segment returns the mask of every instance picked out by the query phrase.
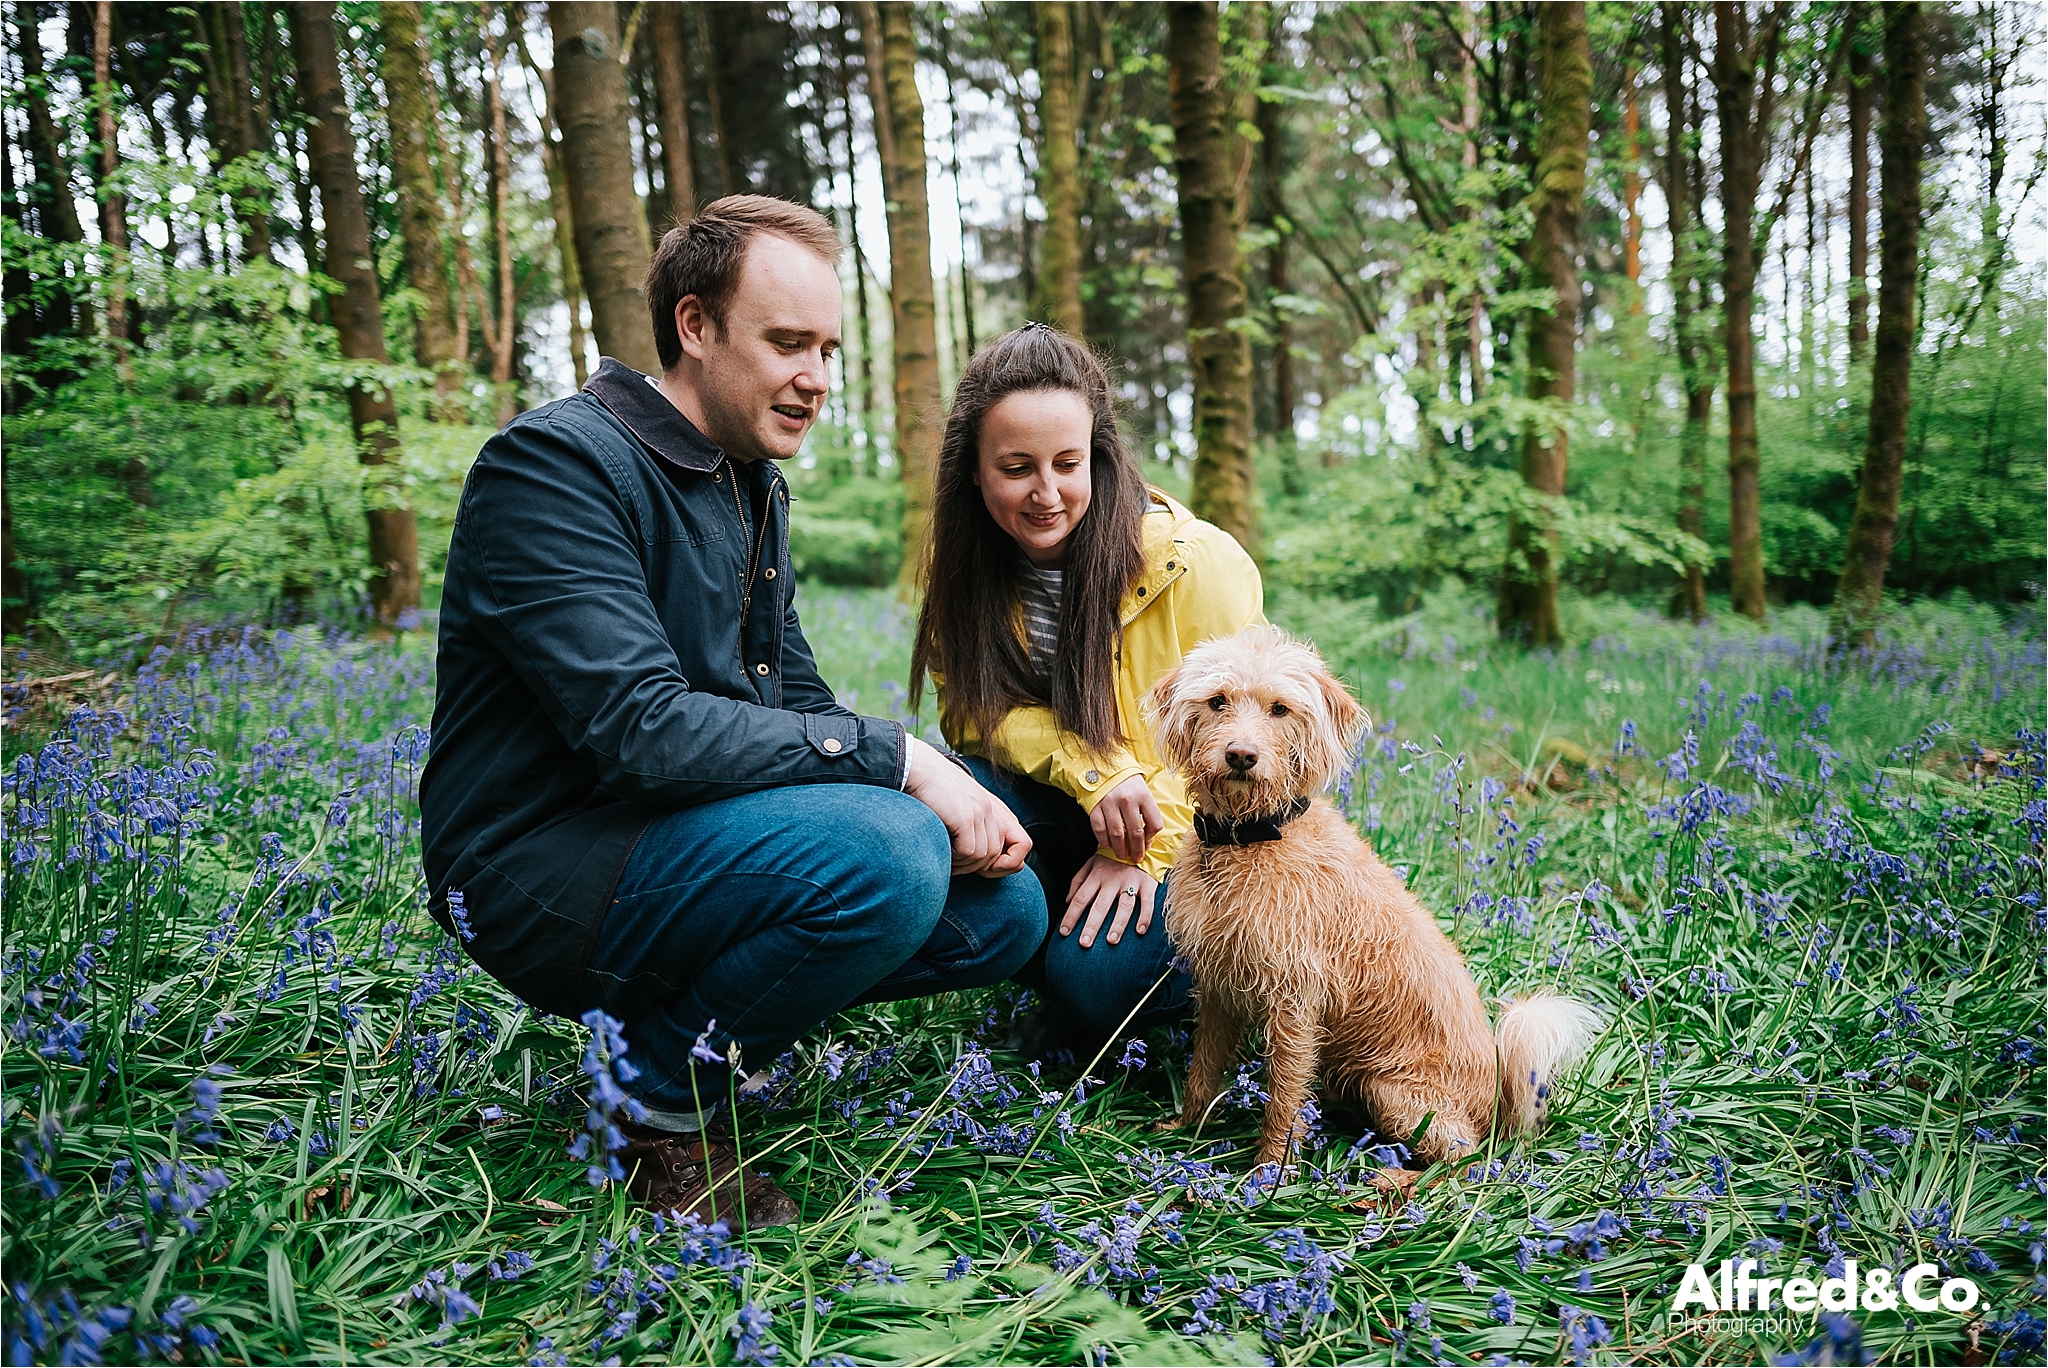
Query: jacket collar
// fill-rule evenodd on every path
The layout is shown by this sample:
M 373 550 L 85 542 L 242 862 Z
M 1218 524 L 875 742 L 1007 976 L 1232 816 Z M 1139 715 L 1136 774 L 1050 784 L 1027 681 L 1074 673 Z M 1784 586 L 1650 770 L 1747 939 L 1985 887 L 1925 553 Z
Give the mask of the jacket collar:
M 1166 587 L 1186 572 L 1184 537 L 1188 526 L 1198 520 L 1189 510 L 1159 490 L 1146 486 L 1150 503 L 1142 522 L 1142 531 L 1145 567 L 1137 584 L 1127 591 L 1120 605 L 1119 620 L 1125 627 L 1147 607 L 1158 601 Z
M 1282 840 L 1284 826 L 1307 811 L 1311 805 L 1310 798 L 1297 797 L 1276 811 L 1233 819 L 1221 818 L 1197 810 L 1193 827 L 1202 846 L 1240 846 Z
M 653 380 L 612 357 L 602 357 L 599 369 L 583 388 L 632 431 L 644 446 L 674 465 L 693 472 L 709 473 L 727 458 L 721 448 L 701 432 L 655 386 Z

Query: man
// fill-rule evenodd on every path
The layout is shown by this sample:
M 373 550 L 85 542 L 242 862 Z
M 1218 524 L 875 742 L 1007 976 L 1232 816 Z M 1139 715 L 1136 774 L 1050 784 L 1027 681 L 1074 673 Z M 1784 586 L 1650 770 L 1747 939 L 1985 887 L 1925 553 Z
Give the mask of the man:
M 663 373 L 656 382 L 607 357 L 582 393 L 523 415 L 486 443 L 464 487 L 445 572 L 432 755 L 421 781 L 424 856 L 435 914 L 484 968 L 537 1010 L 573 1016 L 598 1008 L 624 1021 L 646 1124 L 622 1126 L 631 1190 L 654 1207 L 774 1225 L 794 1218 L 795 1206 L 761 1174 L 738 1174 L 733 1137 L 703 1120 L 736 1081 L 730 1058 L 757 1069 L 842 1007 L 1002 982 L 1035 952 L 1048 922 L 1037 880 L 1014 877 L 1031 845 L 1015 817 L 946 756 L 890 721 L 849 713 L 821 679 L 798 621 L 787 541 L 788 490 L 774 462 L 794 456 L 821 409 L 841 321 L 837 234 L 813 210 L 761 196 L 727 196 L 665 236 L 649 272 L 648 296 Z

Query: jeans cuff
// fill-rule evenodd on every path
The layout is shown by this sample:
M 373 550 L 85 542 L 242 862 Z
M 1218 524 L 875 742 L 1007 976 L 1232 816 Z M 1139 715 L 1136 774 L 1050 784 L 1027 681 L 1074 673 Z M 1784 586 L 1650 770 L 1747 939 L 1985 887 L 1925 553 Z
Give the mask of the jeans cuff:
M 643 1105 L 644 1117 L 642 1124 L 665 1131 L 681 1133 L 695 1133 L 704 1129 L 717 1111 L 716 1105 L 706 1108 L 702 1113 L 690 1111 L 665 1111 Z

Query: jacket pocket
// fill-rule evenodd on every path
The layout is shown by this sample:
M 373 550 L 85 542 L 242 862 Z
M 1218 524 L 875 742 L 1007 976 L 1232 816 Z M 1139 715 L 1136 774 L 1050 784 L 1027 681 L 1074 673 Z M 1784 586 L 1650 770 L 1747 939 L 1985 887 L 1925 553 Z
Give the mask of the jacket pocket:
M 859 717 L 812 713 L 804 715 L 806 739 L 816 752 L 829 757 L 850 756 L 858 750 L 860 722 Z

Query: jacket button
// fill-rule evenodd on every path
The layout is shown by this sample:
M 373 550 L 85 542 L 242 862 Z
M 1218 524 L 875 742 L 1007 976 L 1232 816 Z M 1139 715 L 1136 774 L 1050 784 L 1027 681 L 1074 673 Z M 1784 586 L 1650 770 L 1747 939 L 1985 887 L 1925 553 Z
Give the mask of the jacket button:
M 822 747 L 825 752 L 832 754 L 838 754 L 842 749 L 842 743 L 836 738 L 827 738 L 822 741 Z
M 774 580 L 777 575 L 777 571 L 774 567 L 770 567 L 765 570 L 764 577 L 768 580 Z
M 1146 587 L 1140 586 L 1136 591 L 1137 596 L 1142 597 L 1146 595 Z
M 1098 771 L 1091 769 L 1085 773 L 1083 781 L 1091 785 L 1100 782 L 1100 776 Z
M 765 663 L 756 664 L 755 670 L 757 675 L 766 677 L 769 673 L 769 666 Z
M 1165 568 L 1170 571 L 1175 569 L 1176 567 L 1175 563 L 1171 561 L 1168 561 Z

